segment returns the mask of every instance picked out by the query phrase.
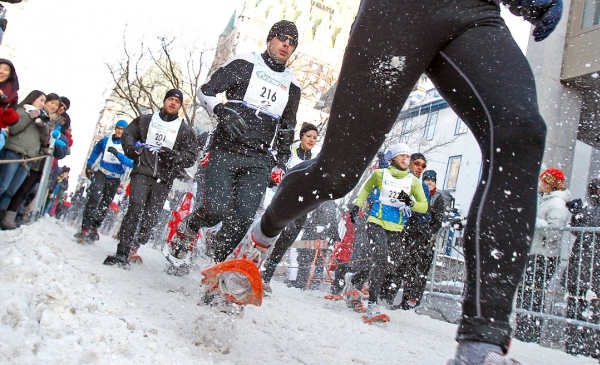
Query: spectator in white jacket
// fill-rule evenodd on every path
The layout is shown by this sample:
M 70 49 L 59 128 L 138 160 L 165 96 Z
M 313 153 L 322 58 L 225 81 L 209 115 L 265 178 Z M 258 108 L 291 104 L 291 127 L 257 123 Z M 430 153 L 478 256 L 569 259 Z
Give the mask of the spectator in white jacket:
M 565 204 L 571 199 L 571 194 L 564 186 L 565 177 L 563 172 L 556 168 L 548 168 L 541 173 L 538 190 L 539 194 L 536 224 L 536 231 L 521 284 L 517 292 L 517 307 L 536 312 L 543 312 L 546 292 L 550 280 L 556 271 L 560 258 L 562 232 L 546 229 L 546 227 L 562 227 L 567 225 L 571 215 Z M 539 342 L 543 320 L 541 317 L 524 314 L 516 314 L 516 321 L 517 327 L 514 335 L 517 339 L 528 342 Z

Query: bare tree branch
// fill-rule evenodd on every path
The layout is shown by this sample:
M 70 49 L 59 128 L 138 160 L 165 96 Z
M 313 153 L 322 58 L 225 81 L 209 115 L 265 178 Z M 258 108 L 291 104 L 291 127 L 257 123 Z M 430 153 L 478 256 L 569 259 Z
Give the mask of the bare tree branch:
M 139 48 L 136 52 L 132 52 L 126 41 L 125 32 L 123 38 L 123 57 L 114 63 L 107 66 L 115 85 L 110 98 L 119 104 L 123 105 L 123 110 L 118 112 L 132 118 L 158 110 L 162 107 L 164 91 L 175 88 L 181 90 L 184 95 L 184 104 L 182 110 L 182 115 L 188 124 L 192 126 L 206 122 L 207 118 L 202 115 L 201 106 L 197 98 L 197 90 L 202 81 L 201 76 L 206 67 L 205 62 L 205 56 L 210 49 L 199 50 L 195 45 L 191 47 L 183 47 L 178 44 L 178 37 L 167 35 L 158 36 L 158 45 L 151 47 L 140 41 Z M 181 56 L 182 60 L 175 56 L 175 49 L 186 49 L 185 53 Z M 182 68 L 181 64 L 185 64 L 185 69 Z

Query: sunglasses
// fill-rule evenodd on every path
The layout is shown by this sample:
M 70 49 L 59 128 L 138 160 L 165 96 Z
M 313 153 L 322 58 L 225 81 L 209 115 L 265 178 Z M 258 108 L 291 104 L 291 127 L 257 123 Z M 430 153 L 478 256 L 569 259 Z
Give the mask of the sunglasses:
M 416 161 L 415 160 L 412 164 L 417 167 L 422 167 L 424 170 L 427 166 L 426 163 L 423 163 Z
M 289 44 L 294 47 L 295 47 L 298 45 L 298 41 L 295 39 L 287 35 L 283 34 L 280 34 L 276 35 L 277 39 L 283 43 L 284 43 L 289 40 Z
M 546 173 L 540 177 L 542 181 L 543 181 L 552 186 L 553 187 L 557 188 L 562 189 L 563 185 L 563 182 L 559 180 L 552 175 L 548 173 Z

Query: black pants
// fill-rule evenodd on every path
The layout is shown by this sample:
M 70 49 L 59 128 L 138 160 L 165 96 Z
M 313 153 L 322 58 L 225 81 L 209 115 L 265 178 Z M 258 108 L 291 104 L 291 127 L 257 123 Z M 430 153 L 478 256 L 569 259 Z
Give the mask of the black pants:
M 216 148 L 211 151 L 210 159 L 205 173 L 204 190 L 198 190 L 196 202 L 195 214 L 190 220 L 189 224 L 192 229 L 198 230 L 202 227 L 210 227 L 222 222 L 221 228 L 210 238 L 215 247 L 215 262 L 223 262 L 235 248 L 244 236 L 252 223 L 266 190 L 270 163 L 268 156 L 255 154 L 245 156 Z
M 343 294 L 341 292 L 345 284 L 345 273 L 352 272 L 352 268 L 350 264 L 346 263 L 342 263 L 337 266 L 331 287 L 331 294 Z
M 514 295 L 526 261 L 535 222 L 537 181 L 545 143 L 546 127 L 539 113 L 534 80 L 529 64 L 512 38 L 496 4 L 483 0 L 445 0 L 425 1 L 363 0 L 347 45 L 322 150 L 316 159 L 302 163 L 286 174 L 272 202 L 262 218 L 261 227 L 266 236 L 275 236 L 290 222 L 318 206 L 321 201 L 343 197 L 353 188 L 392 128 L 406 99 L 421 75 L 426 73 L 452 108 L 469 127 L 480 145 L 482 156 L 481 180 L 477 188 L 469 213 L 465 236 L 465 250 L 467 273 L 467 287 L 457 339 L 483 341 L 507 348 L 511 335 L 509 321 Z
M 87 200 L 83 214 L 82 229 L 92 229 L 100 227 L 106 215 L 108 208 L 114 197 L 120 184 L 120 179 L 107 177 L 105 174 L 100 171 L 96 171 L 91 184 L 88 188 Z
M 270 254 L 264 262 L 264 267 L 265 269 L 262 273 L 262 278 L 265 283 L 269 283 L 275 271 L 277 266 L 281 261 L 287 250 L 291 247 L 303 226 L 308 216 L 305 215 L 289 223 L 278 238 Z
M 420 304 L 426 286 L 427 276 L 433 262 L 433 249 L 435 237 L 428 229 L 416 232 L 407 232 L 406 244 L 400 264 L 399 276 L 402 281 L 403 295 L 400 305 L 402 309 L 410 309 Z M 399 289 L 395 288 L 394 298 Z
M 355 286 L 360 288 L 360 284 L 368 281 L 369 285 L 369 302 L 376 303 L 386 274 L 395 263 L 390 260 L 390 253 L 397 250 L 399 246 L 403 245 L 403 232 L 389 231 L 385 230 L 379 225 L 372 223 L 367 223 L 367 231 L 371 246 L 372 251 L 371 260 L 371 265 L 355 273 L 352 282 Z
M 530 255 L 523 276 L 522 285 L 517 291 L 517 307 L 536 312 L 543 312 L 545 305 L 545 297 L 549 283 L 557 268 L 557 257 L 546 257 L 542 255 Z M 515 338 L 527 342 L 534 342 L 538 343 L 540 339 L 543 320 L 541 317 L 518 313 L 516 316 L 516 323 Z
M 120 229 L 118 233 L 119 243 L 117 249 L 117 255 L 129 255 L 131 247 L 137 248 L 142 244 L 146 244 L 150 237 L 152 230 L 156 225 L 160 215 L 171 185 L 160 182 L 153 178 L 139 174 L 133 174 L 130 182 L 131 186 L 128 209 L 122 221 Z
M 600 360 L 600 331 L 598 330 L 572 324 L 567 324 L 565 330 L 566 335 L 565 344 L 565 349 L 568 354 L 577 355 L 589 356 Z M 567 318 L 571 318 L 586 322 L 596 323 L 600 323 L 600 299 L 588 301 L 581 297 L 578 298 L 570 297 L 567 300 Z

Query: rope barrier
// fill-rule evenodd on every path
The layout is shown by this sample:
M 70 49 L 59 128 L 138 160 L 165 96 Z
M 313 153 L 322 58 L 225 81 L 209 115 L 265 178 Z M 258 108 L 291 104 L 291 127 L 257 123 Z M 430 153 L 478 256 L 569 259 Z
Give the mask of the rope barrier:
M 42 156 L 41 156 L 24 159 L 14 160 L 0 160 L 0 164 L 21 163 L 25 163 L 30 161 L 34 161 L 42 159 L 44 159 L 48 156 L 46 155 Z

